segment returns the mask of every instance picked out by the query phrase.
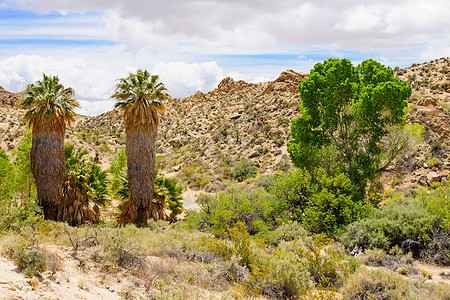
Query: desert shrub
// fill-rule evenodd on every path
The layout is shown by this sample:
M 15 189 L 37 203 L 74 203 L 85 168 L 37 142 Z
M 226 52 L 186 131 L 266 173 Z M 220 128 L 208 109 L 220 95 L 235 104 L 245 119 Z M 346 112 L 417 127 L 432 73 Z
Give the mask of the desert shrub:
M 225 240 L 211 236 L 204 236 L 197 240 L 199 250 L 206 252 L 212 252 L 230 263 L 227 273 L 228 280 L 233 282 L 238 285 L 234 288 L 240 290 L 246 295 L 255 298 L 261 295 L 267 296 L 273 299 L 285 299 L 298 297 L 303 291 L 311 288 L 311 281 L 306 266 L 306 261 L 292 252 L 286 252 L 280 249 L 271 254 L 267 253 L 263 239 L 252 237 L 248 232 L 244 223 L 238 222 L 234 228 L 227 228 L 224 234 Z
M 314 282 L 317 286 L 327 288 L 334 287 L 338 287 L 342 285 L 345 278 L 356 270 L 359 265 L 352 257 L 347 257 L 340 251 L 333 246 L 334 241 L 326 236 L 326 234 L 322 233 L 314 236 L 313 240 L 304 244 L 296 242 L 294 245 L 293 251 L 298 257 L 303 258 L 307 261 L 306 267 L 310 274 Z
M 37 275 L 45 271 L 47 267 L 46 262 L 46 256 L 40 252 L 35 250 L 24 250 L 22 251 L 17 251 L 14 256 L 14 263 L 21 272 L 22 270 L 26 277 L 32 277 Z
M 420 190 L 418 197 L 419 202 L 428 209 L 430 213 L 437 216 L 441 221 L 441 228 L 445 231 L 450 231 L 450 184 L 446 184 L 431 191 L 424 190 Z
M 20 229 L 21 227 L 29 225 L 35 225 L 39 224 L 43 222 L 43 216 L 41 207 L 38 205 L 36 197 L 27 201 L 23 205 L 19 205 L 17 201 L 13 199 L 0 200 L 0 233 L 13 230 L 16 231 Z
M 274 167 L 274 169 L 275 171 L 280 170 L 278 171 L 286 172 L 293 167 L 293 165 L 288 157 L 285 158 L 284 156 Z M 284 139 L 283 142 L 284 144 Z
M 432 235 L 431 240 L 427 243 L 426 248 L 422 250 L 420 254 L 425 262 L 438 265 L 446 266 L 450 265 L 450 232 L 437 232 Z
M 180 179 L 188 185 L 193 187 L 194 188 L 202 188 L 206 186 L 210 181 L 209 175 L 208 173 L 202 165 L 196 164 L 187 164 L 187 165 L 183 167 L 178 176 Z
M 362 268 L 347 279 L 343 290 L 344 300 L 363 299 L 446 299 L 450 299 L 450 285 L 443 283 L 438 284 L 430 283 L 425 283 L 423 279 L 412 280 L 403 278 L 399 275 L 382 269 L 376 270 L 370 270 Z
M 365 251 L 363 258 L 363 260 L 366 265 L 377 266 L 382 266 L 384 261 L 385 253 L 382 249 L 378 249 L 377 248 L 373 249 L 369 249 Z
M 251 190 L 243 186 L 232 186 L 228 191 L 209 196 L 204 195 L 199 197 L 197 201 L 203 209 L 199 214 L 199 228 L 210 228 L 214 233 L 218 233 L 226 229 L 227 227 L 232 228 L 240 221 L 245 223 L 250 233 L 254 234 L 268 231 L 270 227 L 275 224 L 275 200 L 273 196 L 261 189 Z
M 284 218 L 295 220 L 303 224 L 305 228 L 316 233 L 321 232 L 325 232 L 333 234 L 339 231 L 346 225 L 358 219 L 366 214 L 369 206 L 361 201 L 354 200 L 355 190 L 348 177 L 342 173 L 335 176 L 328 176 L 324 169 L 319 169 L 313 173 L 300 169 L 290 171 L 287 175 L 278 178 L 271 190 L 278 200 L 277 210 L 279 214 L 284 216 Z
M 126 236 L 124 236 L 120 230 L 116 229 L 100 230 L 97 235 L 97 242 L 89 249 L 91 258 L 95 261 L 102 264 L 105 269 L 119 267 L 126 268 L 139 267 L 143 264 L 143 260 L 141 256 L 142 249 L 132 241 L 128 240 Z
M 239 162 L 234 166 L 232 170 L 232 177 L 238 181 L 242 181 L 248 178 L 253 177 L 256 175 L 257 168 L 253 161 L 251 160 L 246 160 L 244 159 Z
M 413 267 L 413 260 L 411 256 L 397 255 L 389 255 L 380 249 L 369 249 L 365 251 L 363 256 L 361 257 L 365 265 L 379 267 L 385 267 L 391 270 L 391 271 L 406 275 L 407 274 L 417 274 L 418 270 Z
M 374 209 L 368 217 L 355 222 L 347 226 L 345 230 L 340 236 L 340 241 L 349 249 L 357 245 L 361 246 L 365 249 L 378 248 L 387 251 L 396 245 L 400 246 L 406 239 L 419 240 L 417 239 L 428 240 L 432 232 L 436 227 L 436 218 L 429 213 L 426 208 L 422 207 L 416 203 L 411 203 L 407 205 L 393 204 L 381 209 Z
M 304 229 L 304 227 L 299 223 L 295 221 L 290 221 L 280 225 L 273 231 L 268 232 L 265 237 L 270 243 L 277 244 L 283 241 L 289 241 L 298 240 L 307 241 L 310 239 L 308 231 Z
M 267 191 L 269 191 L 272 186 L 274 185 L 276 178 L 280 176 L 280 174 L 275 174 L 277 173 L 270 175 L 268 175 L 262 174 L 256 177 L 254 181 L 254 185 L 257 187 L 259 187 L 264 189 Z
M 279 288 L 276 290 L 272 289 L 271 293 L 267 287 L 263 293 L 276 299 L 294 299 L 306 291 L 312 288 L 312 282 L 310 278 L 310 275 L 306 267 L 307 263 L 305 259 L 296 257 L 293 253 L 289 253 L 278 252 L 268 258 L 269 262 L 269 266 L 271 266 L 271 276 L 274 280 L 275 284 L 271 285 Z M 276 291 L 279 293 L 274 293 Z

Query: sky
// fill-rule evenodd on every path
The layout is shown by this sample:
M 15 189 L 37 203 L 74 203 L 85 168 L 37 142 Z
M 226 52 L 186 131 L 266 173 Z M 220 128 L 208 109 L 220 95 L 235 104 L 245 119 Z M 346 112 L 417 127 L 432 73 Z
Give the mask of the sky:
M 0 86 L 12 92 L 22 91 L 29 84 L 42 79 L 42 74 L 58 75 L 65 87 L 72 87 L 82 107 L 78 112 L 85 115 L 96 115 L 112 109 L 115 101 L 111 98 L 118 78 L 124 77 L 140 68 L 159 75 L 172 97 L 186 97 L 199 90 L 205 93 L 215 88 L 222 79 L 228 76 L 249 82 L 273 81 L 282 71 L 290 69 L 307 74 L 316 62 L 322 62 L 330 57 L 350 59 L 355 65 L 370 57 L 388 66 L 404 68 L 414 64 L 450 56 L 450 0 L 317 0 L 313 1 L 295 0 L 164 0 L 75 0 L 0 0 Z

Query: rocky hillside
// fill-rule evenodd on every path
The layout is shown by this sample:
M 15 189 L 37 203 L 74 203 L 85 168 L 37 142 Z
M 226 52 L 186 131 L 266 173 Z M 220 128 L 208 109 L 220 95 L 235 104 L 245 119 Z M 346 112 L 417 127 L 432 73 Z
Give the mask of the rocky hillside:
M 253 84 L 226 78 L 213 90 L 205 94 L 198 92 L 188 97 L 174 100 L 168 104 L 165 114 L 161 117 L 158 138 L 158 169 L 168 172 L 176 171 L 190 186 L 213 191 L 219 189 L 222 181 L 228 178 L 233 165 L 243 160 L 252 160 L 258 168 L 259 173 L 271 172 L 276 169 L 285 170 L 291 166 L 286 149 L 286 143 L 290 138 L 290 121 L 299 114 L 298 105 L 300 101 L 297 89 L 298 82 L 307 75 L 289 70 L 281 73 L 275 81 Z M 450 170 L 450 58 L 444 58 L 430 62 L 396 70 L 396 76 L 409 82 L 413 89 L 413 95 L 410 100 L 409 124 L 422 124 L 424 128 L 424 142 L 413 152 L 404 155 L 399 162 L 400 167 L 396 171 L 385 175 L 385 183 L 396 188 L 405 188 L 431 184 L 446 180 Z M 71 142 L 88 149 L 92 158 L 98 151 L 104 168 L 108 166 L 118 150 L 124 148 L 125 138 L 123 123 L 118 111 L 111 111 L 94 117 L 81 117 L 67 133 L 66 138 Z M 9 151 L 16 146 L 23 127 L 21 119 L 23 111 L 9 107 L 13 94 L 1 91 L 0 119 L 1 148 Z

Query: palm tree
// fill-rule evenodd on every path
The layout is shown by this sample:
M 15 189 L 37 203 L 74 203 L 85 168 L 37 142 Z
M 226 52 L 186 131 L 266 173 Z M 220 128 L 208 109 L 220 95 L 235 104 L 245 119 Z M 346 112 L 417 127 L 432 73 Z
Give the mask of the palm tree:
M 99 166 L 91 162 L 87 155 L 87 151 L 80 148 L 76 148 L 72 143 L 64 147 L 66 162 L 66 177 L 64 183 L 62 196 L 58 208 L 58 221 L 63 221 L 73 226 L 81 225 L 87 223 L 95 223 L 99 221 L 100 215 L 100 210 L 99 205 L 104 206 L 108 202 L 107 195 L 107 171 L 102 171 Z
M 159 75 L 151 75 L 147 70 L 139 70 L 135 74 L 129 73 L 128 77 L 119 79 L 116 88 L 115 92 L 111 97 L 117 99 L 115 106 L 123 112 L 126 135 L 126 148 L 130 199 L 132 203 L 136 208 L 137 212 L 134 222 L 137 226 L 146 226 L 148 217 L 153 208 L 152 200 L 154 188 L 155 164 L 155 146 L 157 134 L 157 129 L 159 121 L 158 112 L 163 112 L 165 108 L 165 103 L 171 99 L 163 83 L 159 82 Z
M 80 106 L 74 97 L 74 90 L 71 88 L 65 88 L 59 81 L 58 76 L 49 77 L 43 73 L 43 80 L 27 86 L 26 95 L 21 104 L 29 108 L 24 118 L 32 128 L 32 145 L 30 154 L 31 160 L 31 170 L 36 183 L 37 192 L 40 205 L 43 207 L 44 217 L 51 220 L 56 220 L 58 212 L 57 208 L 61 197 L 62 185 L 65 175 L 64 137 L 66 128 L 74 119 L 76 115 L 74 108 Z

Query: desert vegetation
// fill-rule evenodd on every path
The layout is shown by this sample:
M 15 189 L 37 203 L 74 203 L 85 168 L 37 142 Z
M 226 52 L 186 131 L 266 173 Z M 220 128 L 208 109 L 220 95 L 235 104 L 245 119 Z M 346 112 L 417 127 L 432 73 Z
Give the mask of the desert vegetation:
M 34 131 L 27 129 L 18 138 L 18 148 L 8 154 L 0 149 L 0 251 L 27 277 L 32 288 L 59 283 L 69 263 L 77 265 L 72 271 L 80 293 L 100 288 L 117 298 L 184 299 L 450 299 L 450 210 L 448 177 L 446 160 L 449 154 L 448 141 L 433 136 L 432 125 L 407 123 L 408 118 L 422 118 L 428 114 L 417 114 L 410 85 L 394 76 L 399 73 L 370 59 L 354 67 L 349 60 L 330 59 L 315 66 L 309 77 L 296 75 L 299 82 L 299 91 L 291 91 L 290 79 L 267 84 L 260 88 L 260 97 L 268 106 L 295 111 L 296 102 L 278 97 L 277 90 L 299 94 L 302 100 L 297 115 L 292 118 L 291 133 L 286 133 L 291 121 L 282 115 L 268 122 L 273 115 L 251 103 L 241 107 L 225 120 L 217 111 L 216 103 L 200 102 L 199 107 L 207 113 L 206 121 L 202 124 L 194 114 L 188 124 L 166 115 L 159 116 L 165 123 L 158 133 L 160 139 L 165 135 L 166 144 L 158 146 L 157 127 L 160 122 L 158 114 L 170 96 L 156 76 L 140 70 L 119 81 L 115 95 L 123 114 L 105 115 L 100 123 L 81 121 L 86 127 L 74 126 L 64 137 L 73 133 L 94 144 L 96 155 L 72 143 L 67 143 L 62 152 L 65 158 L 64 173 L 60 181 L 56 220 L 49 218 L 39 197 L 39 179 L 32 179 Z M 227 78 L 219 85 L 216 97 L 236 99 L 251 97 L 243 94 L 244 83 Z M 182 190 L 199 191 L 196 211 L 183 208 Z M 400 171 L 419 166 L 407 183 L 418 183 L 398 190 Z M 80 275 L 90 272 L 102 280 L 88 282 Z M 108 168 L 101 168 L 102 153 L 112 158 Z M 188 115 L 194 112 L 174 105 L 177 115 Z M 249 85 L 250 94 L 256 97 L 257 86 Z M 111 145 L 101 132 L 110 131 Z M 424 168 L 437 175 L 421 175 Z M 207 140 L 201 138 L 203 132 L 210 132 Z M 437 273 L 429 269 L 430 264 L 441 271 Z

